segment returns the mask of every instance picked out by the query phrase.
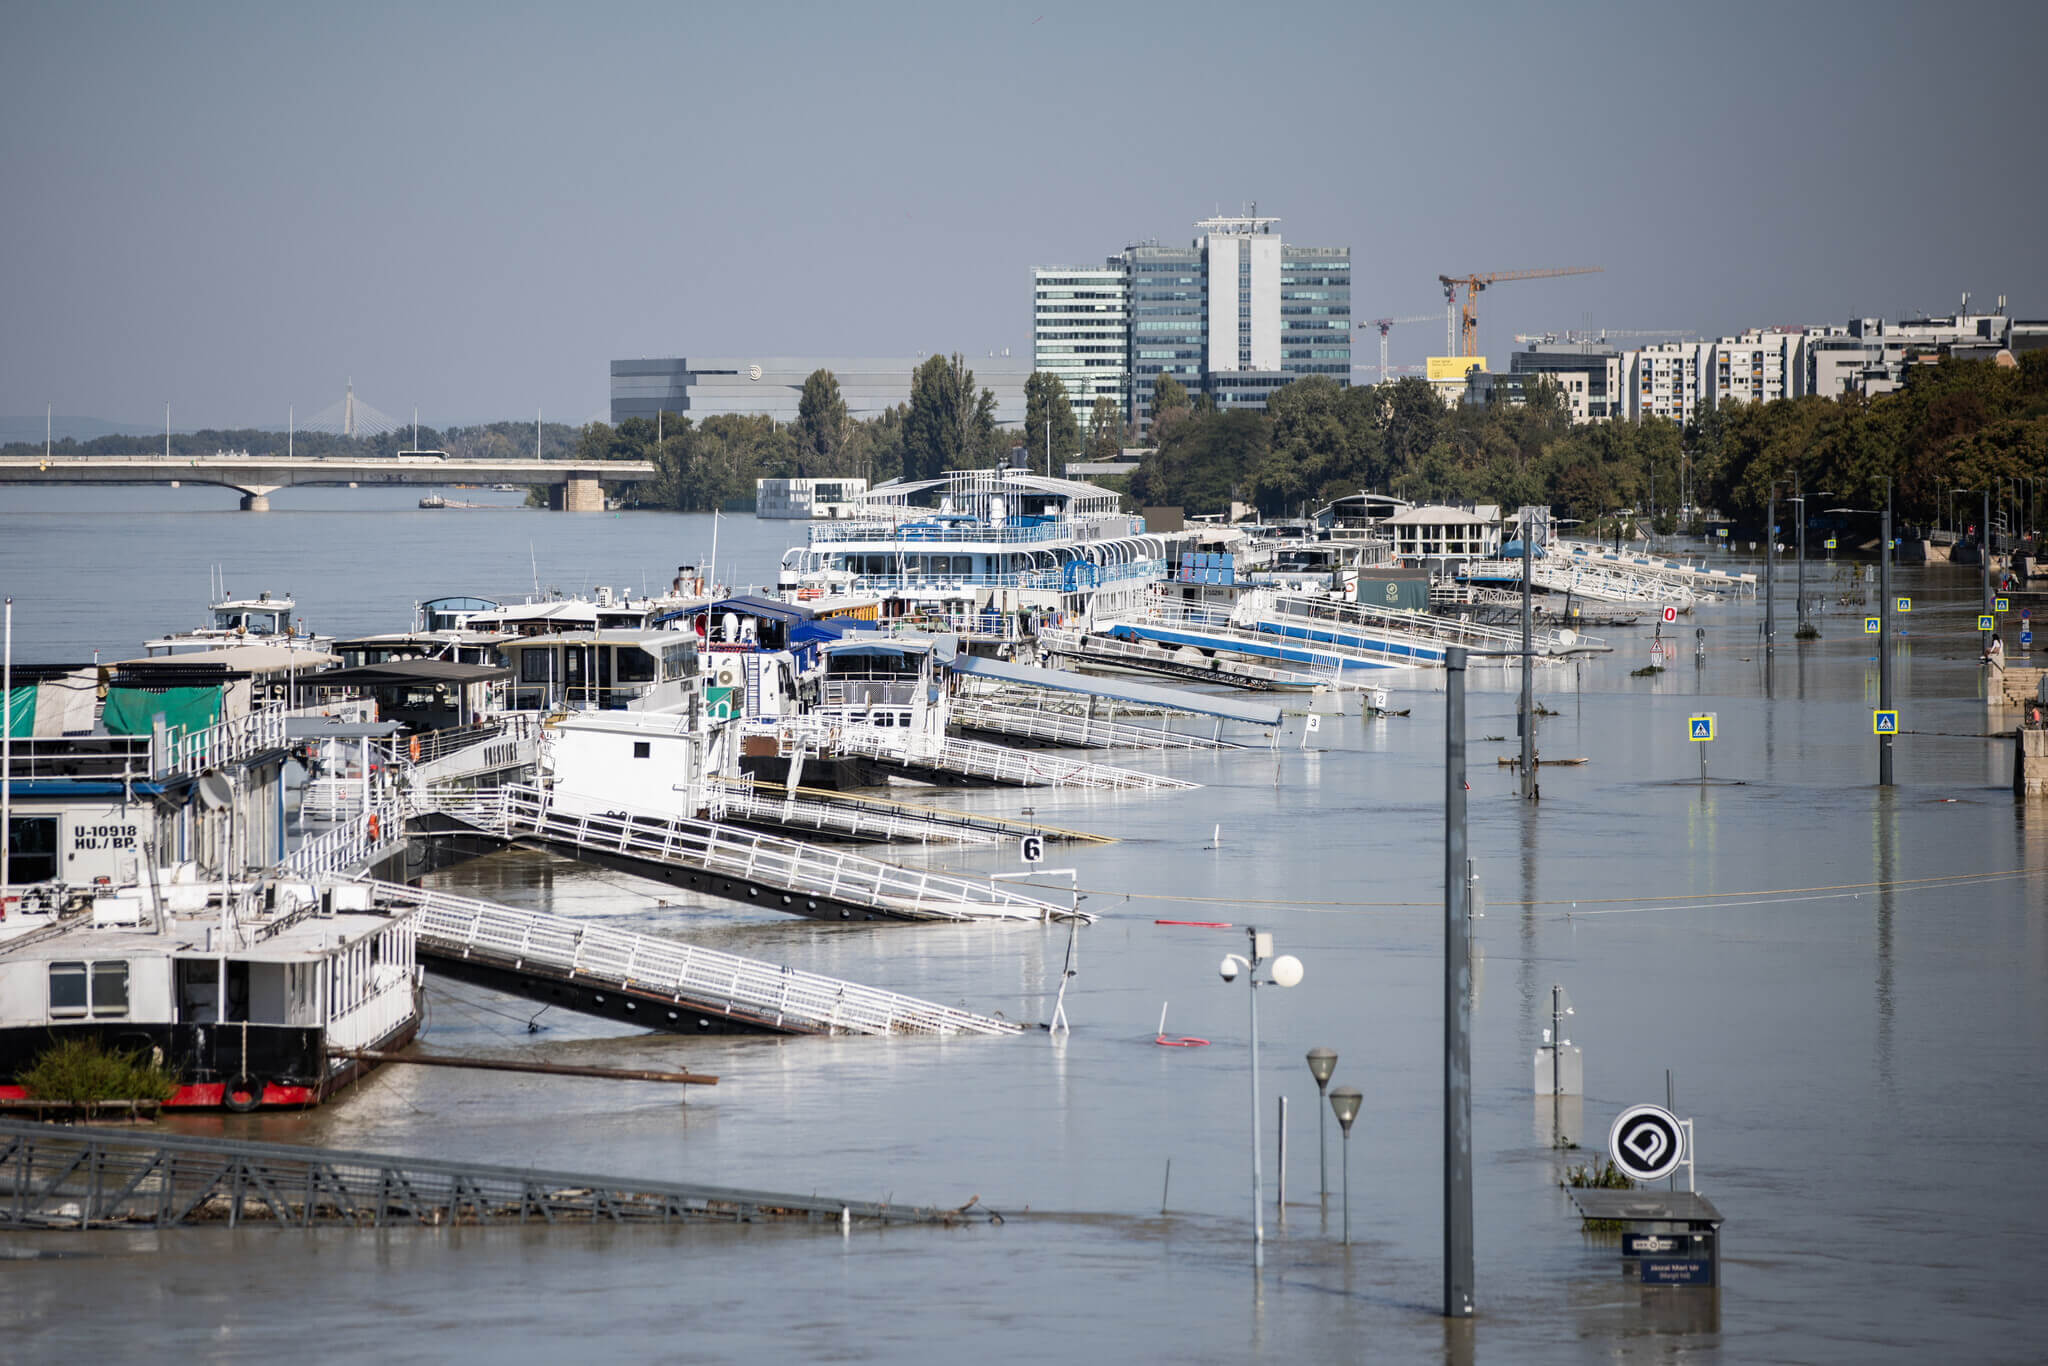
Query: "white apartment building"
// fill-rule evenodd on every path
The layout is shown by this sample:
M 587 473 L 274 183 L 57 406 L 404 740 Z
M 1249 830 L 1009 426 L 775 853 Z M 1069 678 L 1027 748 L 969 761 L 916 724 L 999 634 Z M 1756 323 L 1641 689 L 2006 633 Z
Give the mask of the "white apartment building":
M 1034 266 L 1034 368 L 1060 377 L 1082 432 L 1086 435 L 1096 399 L 1110 398 L 1122 417 L 1129 414 L 1129 285 L 1125 267 L 1121 263 L 1095 266 Z
M 1702 376 L 1705 400 L 1713 407 L 1731 401 L 1754 403 L 1799 396 L 1805 392 L 1805 329 L 1780 328 L 1745 332 L 1738 336 L 1717 339 Z
M 1636 420 L 1655 417 L 1682 424 L 1693 418 L 1701 397 L 1701 370 L 1711 357 L 1712 343 L 1673 342 L 1654 345 L 1623 353 L 1628 365 L 1625 388 L 1627 417 Z

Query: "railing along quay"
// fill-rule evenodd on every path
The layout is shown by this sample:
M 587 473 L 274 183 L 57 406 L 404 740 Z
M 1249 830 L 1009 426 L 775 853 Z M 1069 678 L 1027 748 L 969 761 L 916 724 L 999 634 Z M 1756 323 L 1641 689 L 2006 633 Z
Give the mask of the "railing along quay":
M 28 1229 L 167 1227 L 252 1221 L 301 1228 L 338 1223 L 358 1227 L 475 1225 L 497 1223 L 741 1223 L 777 1219 L 829 1225 L 1001 1222 L 1001 1216 L 972 1202 L 954 1210 L 639 1179 L 201 1137 L 0 1120 L 0 1226 Z
M 506 838 L 530 838 L 676 885 L 788 913 L 829 919 L 877 918 L 950 921 L 1096 919 L 1091 914 L 1026 895 L 1005 883 L 909 868 L 712 822 L 623 809 L 598 814 L 559 811 L 534 787 L 514 786 L 499 789 L 497 795 L 438 804 L 436 809 Z
M 709 781 L 715 818 L 807 829 L 852 839 L 985 844 L 1034 834 L 1050 841 L 1112 843 L 1109 837 L 1064 828 L 964 811 L 803 787 L 792 790 L 780 784 L 747 779 L 713 778 Z
M 635 994 L 645 1008 L 627 1016 L 645 1026 L 677 1032 L 698 1032 L 685 1017 L 708 1012 L 769 1032 L 827 1035 L 1005 1035 L 1021 1032 L 1022 1026 L 1002 1019 L 847 981 L 672 940 L 445 893 L 380 882 L 371 884 L 378 905 L 416 910 L 417 954 L 432 971 L 449 962 L 493 964 L 503 969 L 494 984 L 507 986 L 503 973 L 564 981 Z M 665 1003 L 678 1007 L 670 1021 L 659 1008 Z

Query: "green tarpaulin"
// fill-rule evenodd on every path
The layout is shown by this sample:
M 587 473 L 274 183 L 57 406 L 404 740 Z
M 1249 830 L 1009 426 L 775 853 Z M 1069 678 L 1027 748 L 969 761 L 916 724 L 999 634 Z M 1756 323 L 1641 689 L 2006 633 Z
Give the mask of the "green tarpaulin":
M 162 713 L 166 725 L 174 734 L 201 731 L 217 723 L 220 717 L 222 688 L 215 687 L 172 687 L 159 691 L 118 687 L 109 691 L 102 714 L 102 723 L 107 734 L 147 736 L 152 733 L 154 716 Z
M 7 698 L 6 715 L 7 732 L 10 737 L 27 738 L 34 735 L 36 687 L 32 685 L 14 687 Z
M 1372 577 L 1362 572 L 1357 583 L 1357 601 L 1361 604 L 1402 611 L 1425 612 L 1429 610 L 1429 583 L 1427 575 Z

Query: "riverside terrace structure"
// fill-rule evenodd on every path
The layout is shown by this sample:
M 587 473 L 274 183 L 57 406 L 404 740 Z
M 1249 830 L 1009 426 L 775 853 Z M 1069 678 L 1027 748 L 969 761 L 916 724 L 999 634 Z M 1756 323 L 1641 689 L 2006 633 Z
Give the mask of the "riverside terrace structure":
M 1194 225 L 1201 234 L 1184 247 L 1140 242 L 1107 259 L 1105 268 L 1048 266 L 1033 269 L 1034 359 L 1038 369 L 1061 375 L 1084 423 L 1096 397 L 1119 396 L 1127 420 L 1149 429 L 1153 391 L 1161 374 L 1172 376 L 1193 394 L 1207 394 L 1219 408 L 1264 408 L 1271 392 L 1302 376 L 1320 374 L 1348 387 L 1351 355 L 1351 249 L 1289 245 L 1276 230 L 1277 218 L 1249 215 L 1203 219 Z M 1121 347 L 1112 339 L 1119 314 L 1127 324 Z
M 851 419 L 871 419 L 909 401 L 913 373 L 928 357 L 899 358 L 695 356 L 612 360 L 610 420 L 615 425 L 630 417 L 654 421 L 658 413 L 681 414 L 699 421 L 714 415 L 766 416 L 782 424 L 796 421 L 803 384 L 820 368 L 833 373 Z M 995 394 L 997 426 L 1021 427 L 1026 410 L 1025 383 L 1031 372 L 1030 361 L 1004 354 L 965 358 L 976 387 Z
M 479 484 L 505 483 L 548 486 L 551 508 L 568 511 L 603 511 L 602 483 L 627 484 L 653 479 L 658 471 L 650 462 L 606 462 L 599 466 L 532 460 L 454 460 L 437 451 L 411 451 L 392 456 L 290 458 L 222 451 L 210 456 L 50 456 L 0 457 L 0 484 L 211 485 L 240 490 L 242 511 L 269 511 L 268 494 L 285 487 Z

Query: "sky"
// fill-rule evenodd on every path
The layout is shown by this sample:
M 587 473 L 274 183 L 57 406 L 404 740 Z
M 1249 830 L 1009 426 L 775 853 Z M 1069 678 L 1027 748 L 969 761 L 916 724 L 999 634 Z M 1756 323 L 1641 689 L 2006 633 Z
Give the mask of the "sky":
M 1353 248 L 1355 316 L 1443 315 L 1438 275 L 1588 264 L 1602 275 L 1498 284 L 1482 296 L 1479 347 L 1503 367 L 1515 333 L 1595 326 L 1698 332 L 1954 309 L 1960 294 L 2048 317 L 2047 187 L 2039 141 L 2046 4 L 1400 4 L 1018 3 L 245 5 L 10 1 L 0 19 L 0 414 L 67 414 L 179 426 L 279 426 L 338 401 L 347 383 L 382 412 L 438 424 L 524 417 L 581 422 L 606 412 L 610 359 L 637 356 L 1028 354 L 1031 266 L 1096 261 L 1135 240 L 1191 240 L 1193 220 L 1255 201 L 1289 241 Z M 1394 331 L 1396 365 L 1443 351 L 1439 320 Z

